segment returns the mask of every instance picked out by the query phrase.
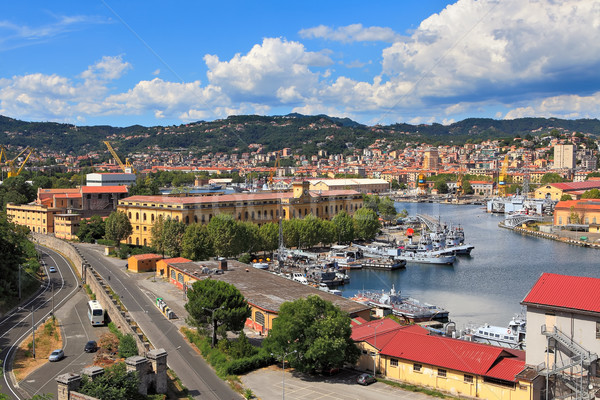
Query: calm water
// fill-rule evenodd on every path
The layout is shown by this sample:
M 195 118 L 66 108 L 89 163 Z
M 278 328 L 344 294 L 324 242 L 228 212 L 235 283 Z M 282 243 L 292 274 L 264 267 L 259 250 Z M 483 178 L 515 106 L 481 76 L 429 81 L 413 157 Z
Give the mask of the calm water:
M 485 213 L 481 206 L 462 206 L 427 203 L 395 203 L 398 210 L 407 209 L 410 216 L 420 213 L 440 217 L 442 222 L 464 227 L 466 242 L 476 246 L 470 257 L 458 257 L 454 266 L 440 266 L 421 264 L 408 264 L 406 270 L 392 271 L 359 270 L 350 272 L 351 283 L 341 288 L 345 297 L 350 297 L 361 289 L 378 290 L 391 288 L 392 284 L 404 294 L 446 308 L 459 328 L 468 323 L 506 325 L 514 314 L 521 311 L 520 303 L 542 273 L 547 272 L 600 278 L 600 250 L 577 247 L 550 240 L 521 235 L 497 226 L 502 217 Z

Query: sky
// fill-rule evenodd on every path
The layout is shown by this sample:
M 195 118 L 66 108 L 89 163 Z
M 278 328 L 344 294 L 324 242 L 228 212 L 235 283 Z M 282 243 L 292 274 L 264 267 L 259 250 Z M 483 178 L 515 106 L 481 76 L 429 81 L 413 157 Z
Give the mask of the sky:
M 89 0 L 66 1 L 29 0 L 0 2 L 0 115 L 28 121 L 51 121 L 87 125 L 176 125 L 203 120 L 208 121 L 241 114 L 282 115 L 293 113 L 347 117 L 367 125 L 401 123 L 450 123 L 471 117 L 510 119 L 524 117 L 597 118 L 600 113 L 600 3 L 596 0 L 507 0 L 273 1 L 219 1 Z

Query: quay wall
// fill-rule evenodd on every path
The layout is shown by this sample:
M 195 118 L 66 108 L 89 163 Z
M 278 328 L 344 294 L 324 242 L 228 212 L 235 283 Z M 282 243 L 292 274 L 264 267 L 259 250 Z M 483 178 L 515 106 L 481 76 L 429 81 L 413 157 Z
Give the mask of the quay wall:
M 42 245 L 53 249 L 62 254 L 69 259 L 77 274 L 80 278 L 82 284 L 87 284 L 95 295 L 97 299 L 107 311 L 111 319 L 123 334 L 132 334 L 136 342 L 139 354 L 145 354 L 150 348 L 150 344 L 147 340 L 140 327 L 137 325 L 108 284 L 94 269 L 81 254 L 77 248 L 67 242 L 52 236 L 36 233 L 32 233 L 34 241 Z
M 503 223 L 499 223 L 499 226 L 503 228 L 512 230 L 521 234 L 543 238 L 558 241 L 569 244 L 584 247 L 588 247 L 593 248 L 600 249 L 600 243 L 593 243 L 586 241 L 579 240 L 562 236 L 556 234 L 538 231 L 533 230 L 528 228 L 518 227 L 512 228 L 506 227 Z

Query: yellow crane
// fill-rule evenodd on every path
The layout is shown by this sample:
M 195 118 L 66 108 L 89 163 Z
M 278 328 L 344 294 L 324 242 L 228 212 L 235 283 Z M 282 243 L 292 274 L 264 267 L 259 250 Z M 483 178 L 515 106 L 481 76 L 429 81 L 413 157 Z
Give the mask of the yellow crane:
M 14 159 L 10 160 L 7 158 L 6 153 L 4 146 L 1 147 L 0 154 L 0 162 L 4 155 L 5 162 L 8 167 L 8 171 L 7 178 L 13 177 L 17 177 L 22 171 L 25 165 L 33 152 L 33 148 L 26 148 L 17 155 Z M 27 154 L 22 162 L 18 166 L 19 160 L 26 152 Z
M 417 189 L 418 189 L 417 193 L 420 195 L 425 195 L 427 190 L 427 184 L 426 177 L 424 173 L 419 173 L 417 180 Z
M 136 171 L 132 165 L 130 164 L 129 159 L 126 158 L 125 164 L 122 162 L 116 153 L 111 145 L 109 141 L 103 141 L 103 142 L 107 147 L 109 151 L 124 173 L 136 173 Z
M 457 175 L 456 188 L 456 197 L 458 200 L 458 197 L 464 194 L 464 190 L 462 186 L 462 182 L 464 175 L 462 167 L 462 164 L 459 163 L 459 171 Z
M 502 164 L 502 166 L 500 174 L 498 180 L 498 196 L 501 197 L 505 197 L 506 195 L 507 182 L 508 174 L 507 175 L 508 167 L 508 155 L 507 153 Z
M 278 152 L 276 159 L 273 170 L 271 170 L 271 171 L 268 178 L 268 183 L 269 189 L 273 189 L 273 185 L 274 181 L 273 177 L 277 172 L 279 165 L 280 157 L 279 159 L 279 154 Z

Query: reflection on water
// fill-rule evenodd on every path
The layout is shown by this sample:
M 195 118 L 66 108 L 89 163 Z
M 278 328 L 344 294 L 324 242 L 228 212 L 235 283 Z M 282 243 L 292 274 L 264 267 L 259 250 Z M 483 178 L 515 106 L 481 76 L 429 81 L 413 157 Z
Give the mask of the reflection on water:
M 450 318 L 460 326 L 467 323 L 481 323 L 486 322 L 496 325 L 506 325 L 514 314 L 521 310 L 520 303 L 542 273 L 547 272 L 580 276 L 600 277 L 600 267 L 597 262 L 600 250 L 577 247 L 554 241 L 521 235 L 498 227 L 501 216 L 487 214 L 480 206 L 462 206 L 426 203 L 395 203 L 398 210 L 406 209 L 411 216 L 420 213 L 438 217 L 444 222 L 464 227 L 466 242 L 476 246 L 471 257 L 459 257 L 454 266 L 408 264 L 406 270 L 390 271 L 360 270 L 350 271 L 351 283 L 341 288 L 345 297 L 353 296 L 359 289 L 388 290 L 393 285 L 403 293 L 424 301 L 441 306 L 450 311 Z

